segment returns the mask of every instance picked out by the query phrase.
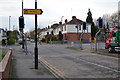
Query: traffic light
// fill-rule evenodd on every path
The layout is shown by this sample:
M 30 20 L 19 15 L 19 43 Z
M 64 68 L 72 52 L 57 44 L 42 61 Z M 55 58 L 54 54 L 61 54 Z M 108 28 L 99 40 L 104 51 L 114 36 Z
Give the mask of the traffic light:
M 83 30 L 86 30 L 86 22 L 83 22 Z
M 23 29 L 24 27 L 24 17 L 19 17 L 19 29 Z
M 98 28 L 101 29 L 103 28 L 103 19 L 100 17 L 98 20 Z

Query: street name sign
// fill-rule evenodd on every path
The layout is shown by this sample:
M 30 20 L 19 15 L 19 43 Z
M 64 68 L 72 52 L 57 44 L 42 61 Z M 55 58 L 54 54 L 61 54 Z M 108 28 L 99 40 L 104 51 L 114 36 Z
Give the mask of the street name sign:
M 38 14 L 39 15 L 43 13 L 42 9 L 24 9 L 24 14 Z

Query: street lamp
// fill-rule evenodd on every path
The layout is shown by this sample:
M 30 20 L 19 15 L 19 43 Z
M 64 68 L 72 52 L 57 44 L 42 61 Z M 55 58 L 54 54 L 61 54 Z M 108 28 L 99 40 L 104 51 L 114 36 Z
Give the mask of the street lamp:
M 62 23 L 62 19 L 64 16 L 61 17 L 61 21 Z
M 11 16 L 9 16 L 9 32 L 10 30 L 10 20 Z

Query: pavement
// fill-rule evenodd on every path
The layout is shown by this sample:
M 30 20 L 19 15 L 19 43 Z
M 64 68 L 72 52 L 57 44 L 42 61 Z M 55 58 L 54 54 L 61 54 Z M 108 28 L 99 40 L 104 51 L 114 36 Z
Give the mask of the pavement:
M 13 57 L 11 67 L 12 65 L 12 69 L 10 73 L 11 79 L 39 79 L 43 78 L 50 79 L 54 79 L 55 78 L 44 66 L 40 63 L 37 65 L 39 66 L 38 70 L 35 70 L 34 67 L 34 63 L 33 59 L 34 61 L 33 57 L 34 59 L 33 55 L 32 55 L 29 53 L 26 55 L 25 51 L 20 47 L 22 46 L 15 46 L 13 47 L 12 48 L 12 52 L 13 50 L 12 55 Z

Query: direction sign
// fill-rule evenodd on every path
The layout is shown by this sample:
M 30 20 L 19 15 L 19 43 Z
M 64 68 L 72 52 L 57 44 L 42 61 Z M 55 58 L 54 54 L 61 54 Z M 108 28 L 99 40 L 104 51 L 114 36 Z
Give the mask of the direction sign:
M 24 9 L 24 14 L 42 14 L 43 13 L 42 9 Z
M 17 38 L 20 38 L 19 34 L 18 36 L 17 34 Z

